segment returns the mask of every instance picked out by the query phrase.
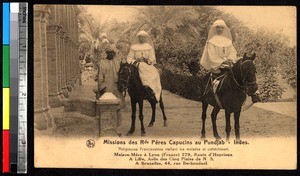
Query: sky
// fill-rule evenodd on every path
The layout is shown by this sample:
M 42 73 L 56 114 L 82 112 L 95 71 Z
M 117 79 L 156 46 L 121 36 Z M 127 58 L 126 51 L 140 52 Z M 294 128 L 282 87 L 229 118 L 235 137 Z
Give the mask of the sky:
M 297 26 L 296 19 L 296 7 L 288 6 L 282 7 L 284 6 L 218 6 L 219 9 L 225 12 L 230 13 L 245 23 L 248 27 L 252 28 L 263 27 L 267 28 L 271 31 L 278 33 L 282 33 L 288 36 L 290 40 L 290 46 L 296 45 L 296 31 L 297 33 L 296 26 Z
M 296 45 L 296 7 L 290 6 L 214 6 L 227 13 L 230 13 L 246 24 L 249 28 L 254 29 L 258 27 L 264 27 L 276 33 L 282 33 L 288 36 L 290 40 L 290 45 L 292 46 Z M 106 20 L 110 20 L 114 19 L 125 22 L 130 21 L 135 14 L 136 10 L 134 6 L 121 6 L 101 5 L 97 6 L 93 5 L 94 6 L 85 6 L 87 9 L 94 17 L 100 24 Z

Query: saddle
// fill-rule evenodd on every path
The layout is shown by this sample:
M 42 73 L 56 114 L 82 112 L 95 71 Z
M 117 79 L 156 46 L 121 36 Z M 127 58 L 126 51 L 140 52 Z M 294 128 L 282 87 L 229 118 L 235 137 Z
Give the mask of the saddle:
M 226 76 L 227 76 L 227 72 L 222 72 L 219 74 L 210 73 L 209 79 L 207 83 L 205 88 L 204 95 L 208 94 L 208 93 L 212 92 L 217 103 L 220 108 L 223 109 L 223 107 L 221 103 L 217 94 L 220 90 L 221 89 Z

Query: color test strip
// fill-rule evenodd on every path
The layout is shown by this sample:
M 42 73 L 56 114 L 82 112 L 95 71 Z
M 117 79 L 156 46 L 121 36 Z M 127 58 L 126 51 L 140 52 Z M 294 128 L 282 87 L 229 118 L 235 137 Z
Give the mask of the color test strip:
M 3 146 L 2 157 L 2 165 L 3 171 L 1 172 L 5 173 L 10 172 L 10 133 L 9 129 L 10 117 L 10 4 L 8 3 L 3 3 L 3 30 L 2 28 L 3 34 L 3 49 L 2 47 L 3 53 L 3 82 L 2 86 L 3 90 L 3 134 L 2 132 L 3 137 L 2 146 Z
M 18 64 L 19 54 L 19 3 L 10 3 L 10 171 L 15 173 L 16 171 L 17 173 L 18 141 L 18 94 L 19 74 L 18 72 L 19 68 Z
M 18 154 L 17 169 L 17 173 L 27 173 L 27 72 L 28 38 L 28 3 L 19 3 L 19 59 L 19 79 L 18 114 L 18 125 L 19 129 L 18 134 Z

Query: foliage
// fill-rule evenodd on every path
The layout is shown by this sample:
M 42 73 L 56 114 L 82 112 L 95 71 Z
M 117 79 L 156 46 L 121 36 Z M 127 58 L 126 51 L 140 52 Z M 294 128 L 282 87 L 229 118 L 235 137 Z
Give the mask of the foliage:
M 199 85 L 201 84 L 201 80 L 200 77 L 196 76 L 187 76 L 179 74 L 174 73 L 170 72 L 172 71 L 166 70 L 161 74 L 162 85 L 163 89 L 169 90 L 171 92 L 191 100 L 200 101 L 200 96 Z
M 287 37 L 267 30 L 263 28 L 251 29 L 231 14 L 227 14 L 213 7 L 203 6 L 149 6 L 147 7 L 136 7 L 137 12 L 134 19 L 128 22 L 119 22 L 115 20 L 108 22 L 106 30 L 109 35 L 113 37 L 117 47 L 123 56 L 121 57 L 126 57 L 130 46 L 132 37 L 140 30 L 146 30 L 153 40 L 158 64 L 163 68 L 162 79 L 163 88 L 182 96 L 193 99 L 198 96 L 196 90 L 202 76 L 208 72 L 203 67 L 199 65 L 199 60 L 201 56 L 206 42 L 209 29 L 213 22 L 218 19 L 223 19 L 231 31 L 233 39 L 233 44 L 238 52 L 239 57 L 248 52 L 256 53 L 257 57 L 255 61 L 257 69 L 257 76 L 259 79 L 259 90 L 264 101 L 276 101 L 281 97 L 283 90 L 277 82 L 276 75 L 281 74 L 288 84 L 296 90 L 296 49 L 289 46 Z M 84 35 L 88 35 L 82 38 L 83 46 L 87 45 L 84 39 L 90 36 L 95 39 L 97 34 L 102 28 L 93 27 L 93 28 L 87 26 L 94 23 L 85 22 L 86 28 L 90 28 L 94 30 L 84 30 Z M 83 20 L 93 20 L 87 18 Z
M 266 73 L 268 74 L 264 76 L 263 79 L 262 83 L 259 88 L 260 96 L 263 102 L 276 101 L 281 98 L 281 96 L 284 90 L 278 85 L 277 80 L 275 75 L 271 73 Z
M 105 22 L 101 25 L 95 21 L 95 20 L 91 14 L 87 12 L 87 10 L 83 7 L 85 6 L 79 6 L 79 10 L 80 12 L 78 17 L 79 31 L 80 32 L 79 39 L 80 44 L 79 49 L 80 52 L 83 53 L 84 57 L 87 61 L 87 62 L 91 61 L 92 62 L 96 65 L 100 54 L 100 50 L 99 45 L 100 35 L 105 29 Z
M 295 92 L 297 88 L 297 64 L 296 47 L 292 47 L 294 48 L 287 49 L 284 54 L 280 64 L 282 66 L 281 68 L 281 72 L 283 77 L 292 88 L 293 88 Z

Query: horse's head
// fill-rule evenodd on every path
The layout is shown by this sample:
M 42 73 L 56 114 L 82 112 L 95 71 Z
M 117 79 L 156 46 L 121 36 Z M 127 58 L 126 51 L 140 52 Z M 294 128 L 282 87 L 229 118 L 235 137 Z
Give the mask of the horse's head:
M 121 62 L 120 67 L 118 74 L 118 90 L 122 93 L 128 88 L 130 80 L 130 78 L 132 74 L 131 68 L 132 66 L 130 64 L 126 63 L 122 63 Z
M 255 52 L 252 56 L 248 56 L 247 54 L 244 54 L 243 58 L 241 60 L 240 67 L 241 71 L 241 75 L 243 83 L 246 84 L 247 88 L 247 92 L 248 94 L 252 94 L 256 92 L 258 88 L 258 86 L 256 82 L 256 68 L 253 61 L 255 60 L 256 56 Z

